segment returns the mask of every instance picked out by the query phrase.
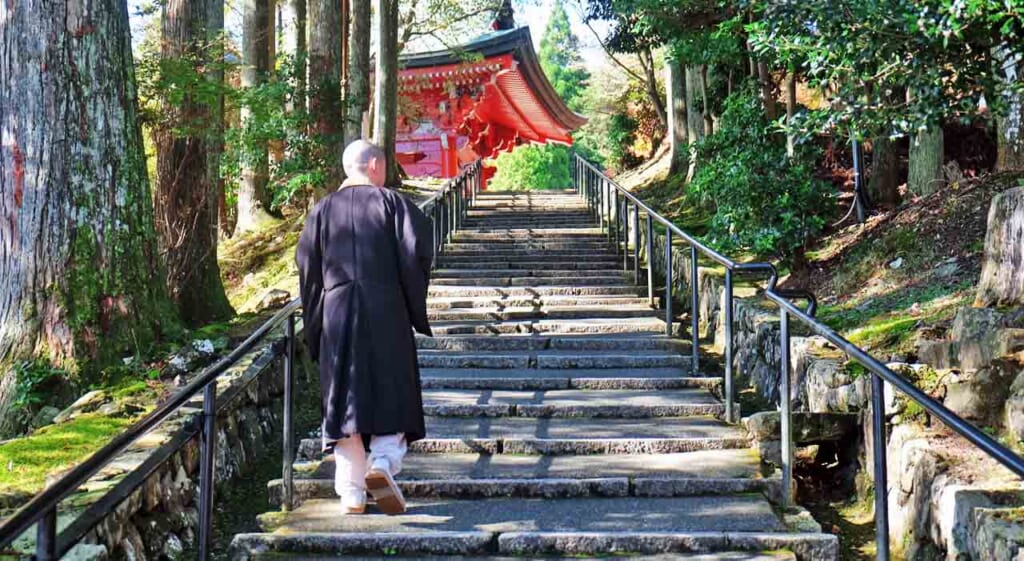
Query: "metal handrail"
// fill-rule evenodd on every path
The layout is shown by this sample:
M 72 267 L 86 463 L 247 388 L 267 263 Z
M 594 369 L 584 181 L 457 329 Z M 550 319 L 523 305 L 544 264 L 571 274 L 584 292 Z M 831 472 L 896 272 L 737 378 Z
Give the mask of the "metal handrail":
M 135 442 L 190 403 L 203 392 L 203 407 L 198 430 L 200 434 L 199 517 L 198 555 L 201 560 L 208 559 L 212 524 L 213 473 L 216 448 L 216 381 L 281 324 L 285 324 L 284 355 L 284 395 L 282 476 L 285 510 L 291 509 L 293 502 L 293 463 L 294 459 L 292 405 L 295 338 L 295 314 L 301 307 L 301 300 L 297 297 L 288 303 L 226 356 L 204 370 L 176 394 L 113 439 L 54 483 L 35 496 L 0 525 L 0 547 L 6 547 L 34 525 L 38 528 L 35 559 L 42 561 L 58 559 L 70 550 L 90 528 L 82 528 L 72 524 L 74 536 L 57 535 L 56 525 L 58 505 Z M 435 255 L 442 251 L 482 188 L 482 162 L 478 160 L 464 168 L 461 174 L 447 182 L 438 192 L 419 204 L 433 225 Z
M 639 276 L 639 213 L 645 212 L 647 220 L 648 282 L 649 296 L 653 304 L 653 220 L 666 227 L 666 317 L 668 333 L 672 331 L 671 303 L 672 295 L 672 233 L 679 235 L 691 248 L 691 306 L 693 366 L 698 367 L 698 331 L 697 260 L 700 253 L 725 267 L 725 377 L 726 421 L 733 422 L 733 388 L 732 379 L 733 349 L 733 273 L 763 273 L 769 276 L 764 295 L 778 306 L 780 311 L 780 389 L 783 507 L 792 500 L 792 473 L 793 455 L 789 317 L 794 317 L 862 365 L 871 373 L 872 437 L 874 456 L 873 472 L 876 487 L 875 502 L 877 559 L 889 560 L 889 543 L 884 382 L 888 382 L 902 393 L 988 455 L 1024 479 L 1024 459 L 983 431 L 962 418 L 862 349 L 815 318 L 816 300 L 810 292 L 785 290 L 777 287 L 778 276 L 776 268 L 770 262 L 738 263 L 710 248 L 671 222 L 577 154 L 574 159 L 573 176 L 575 184 L 600 222 L 602 230 L 608 229 L 609 239 L 614 238 L 617 250 L 622 229 L 622 251 L 628 259 L 630 204 L 633 204 L 634 270 Z M 792 299 L 808 300 L 807 310 L 800 309 Z

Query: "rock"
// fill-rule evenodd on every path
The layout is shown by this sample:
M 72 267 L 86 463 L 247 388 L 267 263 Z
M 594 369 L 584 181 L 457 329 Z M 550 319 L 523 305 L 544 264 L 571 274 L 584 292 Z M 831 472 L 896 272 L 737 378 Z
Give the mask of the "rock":
M 1010 388 L 1010 396 L 1006 402 L 1004 414 L 1004 422 L 1005 428 L 1019 440 L 1024 440 L 1024 368 L 1022 368 L 1014 380 Z
M 103 390 L 94 390 L 85 394 L 64 410 L 59 413 L 53 420 L 54 423 L 63 423 L 73 419 L 83 414 L 95 411 L 108 401 L 108 396 Z
M 35 415 L 30 423 L 29 428 L 34 430 L 54 423 L 56 418 L 61 412 L 58 408 L 50 406 L 45 406 Z
M 975 306 L 1024 306 L 1024 187 L 1016 187 L 1002 192 L 993 198 L 989 212 L 983 265 L 975 302 Z
M 1021 509 L 997 509 L 979 508 L 974 513 L 975 517 L 974 524 L 977 529 L 973 551 L 986 553 L 985 559 L 993 561 L 1019 561 L 1024 558 L 1024 517 Z
M 1018 373 L 1017 364 L 1008 361 L 996 360 L 992 364 L 977 371 L 964 373 L 947 383 L 944 404 L 955 413 L 964 418 L 982 424 L 992 424 L 1003 418 L 1003 408 L 1011 392 L 1011 388 Z
M 169 560 L 176 561 L 183 558 L 185 548 L 180 538 L 175 534 L 170 534 L 167 538 L 162 549 L 163 556 Z
M 280 308 L 287 304 L 292 299 L 289 292 L 281 289 L 272 289 L 265 294 L 258 305 L 258 311 L 264 311 L 270 309 L 275 309 Z
M 901 268 L 904 262 L 904 261 L 902 257 L 900 257 L 889 263 L 889 267 L 892 269 L 897 270 Z
M 817 413 L 795 412 L 792 414 L 794 443 L 801 446 L 823 442 L 843 440 L 855 432 L 859 424 L 859 418 L 858 414 L 840 413 Z M 744 423 L 752 438 L 765 441 L 776 440 L 780 439 L 781 421 L 781 412 L 759 412 L 745 419 Z
M 943 278 L 956 276 L 955 275 L 960 272 L 961 268 L 955 257 L 948 259 L 936 267 L 934 271 L 935 275 Z
M 214 344 L 211 340 L 207 339 L 200 340 L 192 340 L 192 346 L 195 351 L 201 355 L 213 355 L 215 352 L 215 348 Z

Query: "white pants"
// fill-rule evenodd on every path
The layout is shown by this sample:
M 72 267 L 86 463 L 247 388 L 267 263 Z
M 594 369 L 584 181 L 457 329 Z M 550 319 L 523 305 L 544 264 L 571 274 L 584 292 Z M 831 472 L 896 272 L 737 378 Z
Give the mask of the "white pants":
M 396 475 L 401 471 L 403 458 L 407 451 L 407 444 L 403 433 L 393 435 L 381 436 L 372 436 L 370 444 L 370 453 L 368 459 L 361 435 L 355 435 L 336 441 L 334 448 L 334 454 L 336 466 L 335 489 L 339 496 L 359 491 L 366 491 L 365 477 L 369 468 L 377 458 L 382 458 L 388 461 L 392 475 Z

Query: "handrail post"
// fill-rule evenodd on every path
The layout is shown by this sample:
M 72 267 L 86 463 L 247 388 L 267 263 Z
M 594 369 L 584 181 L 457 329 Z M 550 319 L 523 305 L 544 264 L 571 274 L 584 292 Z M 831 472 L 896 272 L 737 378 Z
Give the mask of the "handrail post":
M 37 538 L 35 558 L 38 561 L 54 561 L 58 559 L 56 551 L 57 547 L 56 540 L 57 514 L 56 508 L 50 508 L 37 523 Z
M 690 265 L 691 295 L 691 332 L 692 356 L 691 360 L 692 366 L 692 375 L 699 375 L 699 345 L 700 341 L 699 326 L 699 281 L 698 258 L 698 251 L 696 245 L 691 245 Z
M 629 265 L 629 234 L 628 205 L 628 200 L 623 195 L 621 203 L 619 206 L 620 214 L 620 221 L 622 225 L 622 235 L 623 239 L 622 243 L 623 253 L 623 270 L 624 272 L 628 271 Z
M 788 313 L 784 308 L 780 308 L 780 386 L 779 386 L 781 445 L 782 492 L 781 505 L 784 510 L 789 508 L 792 502 L 793 494 L 792 484 L 793 480 L 793 456 L 792 427 L 790 393 L 790 342 Z
M 638 205 L 634 204 L 631 219 L 632 224 L 634 271 L 634 285 L 638 286 L 641 284 L 640 279 L 640 244 L 639 215 L 640 210 Z
M 656 306 L 654 290 L 654 244 L 653 240 L 654 236 L 653 219 L 649 212 L 646 216 L 646 224 L 647 238 L 646 242 L 647 256 L 647 272 L 648 294 L 649 304 L 652 308 Z
M 872 398 L 872 426 L 875 496 L 876 554 L 879 561 L 889 561 L 889 526 L 887 506 L 887 463 L 884 382 L 877 374 L 871 372 Z
M 199 540 L 198 547 L 200 560 L 204 561 L 209 558 L 212 527 L 212 513 L 214 486 L 214 469 L 216 441 L 216 379 L 206 385 L 204 389 L 203 416 L 203 426 L 200 439 L 201 450 L 199 484 Z
M 724 391 L 726 402 L 726 422 L 733 423 L 735 418 L 733 408 L 734 395 L 733 380 L 733 275 L 732 270 L 727 268 L 725 273 L 724 304 L 724 334 L 725 338 L 724 351 L 725 368 L 724 381 Z
M 282 509 L 287 512 L 293 509 L 293 464 L 294 458 L 293 439 L 294 435 L 293 424 L 293 395 L 294 373 L 295 333 L 295 318 L 290 315 L 285 324 L 284 386 L 283 444 L 282 467 Z
M 671 229 L 666 229 L 665 268 L 666 273 L 665 296 L 665 309 L 666 335 L 671 337 L 673 334 L 672 297 L 672 233 Z

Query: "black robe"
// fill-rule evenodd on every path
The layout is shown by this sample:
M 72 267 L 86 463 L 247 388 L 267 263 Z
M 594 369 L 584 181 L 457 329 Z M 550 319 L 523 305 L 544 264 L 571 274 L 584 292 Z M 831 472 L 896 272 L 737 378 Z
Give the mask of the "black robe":
M 312 358 L 319 362 L 325 449 L 331 441 L 354 434 L 364 435 L 404 433 L 408 442 L 424 438 L 425 432 L 420 379 L 413 330 L 430 336 L 426 299 L 433 252 L 433 232 L 427 217 L 413 204 L 392 190 L 369 186 L 345 187 L 321 200 L 310 213 L 296 249 L 305 334 Z

